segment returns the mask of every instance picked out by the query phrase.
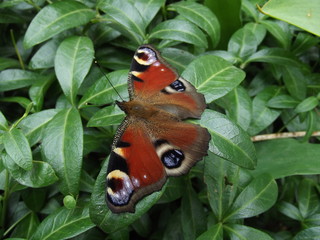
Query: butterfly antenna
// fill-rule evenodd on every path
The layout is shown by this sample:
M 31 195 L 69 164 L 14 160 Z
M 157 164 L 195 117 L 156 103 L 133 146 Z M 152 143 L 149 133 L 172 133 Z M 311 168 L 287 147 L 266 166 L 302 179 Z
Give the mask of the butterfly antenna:
M 110 84 L 111 86 L 115 91 L 121 100 L 124 101 L 123 99 L 117 90 L 112 83 L 108 77 L 102 69 L 98 62 L 96 60 L 94 61 L 95 63 L 98 67 L 101 72 L 106 78 Z

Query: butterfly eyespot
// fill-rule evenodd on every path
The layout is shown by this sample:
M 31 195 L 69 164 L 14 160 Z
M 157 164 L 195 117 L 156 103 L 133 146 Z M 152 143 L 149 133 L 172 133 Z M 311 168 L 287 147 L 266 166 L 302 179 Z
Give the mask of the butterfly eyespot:
M 156 62 L 157 60 L 156 53 L 152 50 L 149 48 L 140 48 L 135 55 L 134 58 L 139 64 L 144 65 L 150 65 Z
M 172 149 L 162 154 L 161 159 L 161 160 L 166 167 L 170 169 L 179 167 L 184 159 L 185 159 L 185 157 L 182 151 L 177 149 Z

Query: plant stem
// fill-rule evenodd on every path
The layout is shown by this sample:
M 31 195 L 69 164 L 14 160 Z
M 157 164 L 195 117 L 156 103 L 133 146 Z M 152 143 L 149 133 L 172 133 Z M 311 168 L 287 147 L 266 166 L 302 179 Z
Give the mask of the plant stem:
M 25 67 L 22 59 L 18 49 L 16 43 L 14 36 L 13 31 L 14 30 L 10 29 L 10 34 L 13 45 L 16 53 L 19 60 L 20 65 L 23 70 L 25 70 Z

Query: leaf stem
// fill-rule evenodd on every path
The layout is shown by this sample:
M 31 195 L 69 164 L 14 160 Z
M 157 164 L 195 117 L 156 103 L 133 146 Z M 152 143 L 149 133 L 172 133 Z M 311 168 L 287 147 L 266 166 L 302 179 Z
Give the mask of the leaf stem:
M 25 117 L 27 117 L 33 106 L 33 103 L 32 102 L 29 104 L 28 105 L 25 112 L 21 118 L 12 125 L 10 129 L 12 129 L 16 127 Z
M 11 30 L 10 28 L 10 34 L 13 45 L 16 53 L 19 60 L 20 65 L 23 70 L 25 70 L 25 67 L 19 51 L 16 44 L 15 38 L 13 32 L 12 28 Z

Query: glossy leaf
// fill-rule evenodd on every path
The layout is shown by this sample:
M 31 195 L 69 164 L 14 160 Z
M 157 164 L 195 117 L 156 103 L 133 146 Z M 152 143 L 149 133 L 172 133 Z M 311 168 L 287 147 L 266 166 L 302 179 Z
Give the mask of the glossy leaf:
M 182 227 L 183 231 L 184 239 L 188 239 L 192 240 L 194 239 L 202 233 L 205 229 L 206 220 L 205 219 L 205 214 L 204 210 L 200 201 L 197 197 L 197 195 L 193 188 L 192 189 L 191 184 L 187 184 L 189 185 L 185 186 L 185 190 L 182 197 L 181 208 L 182 211 L 181 216 Z
M 89 127 L 109 126 L 113 125 L 117 125 L 121 123 L 125 116 L 124 112 L 115 105 L 112 105 L 102 109 L 93 115 L 92 117 L 89 121 L 87 125 Z
M 162 56 L 167 62 L 181 73 L 182 71 L 186 69 L 186 68 L 195 58 L 195 56 L 188 52 L 180 49 L 172 48 L 163 48 L 165 49 L 161 49 L 161 54 Z
M 9 68 L 14 68 L 19 67 L 19 62 L 17 60 L 8 58 L 0 57 L 0 71 L 4 71 L 2 70 Z
M 297 193 L 297 198 L 299 209 L 300 212 L 304 219 L 316 213 L 319 208 L 318 199 L 315 182 L 310 179 L 304 179 L 300 182 L 299 187 Z
M 216 56 L 207 55 L 199 57 L 189 64 L 185 71 L 182 73 L 182 77 L 189 81 L 196 87 L 198 91 L 204 94 L 206 99 L 206 102 L 209 103 L 225 95 L 241 83 L 245 77 L 245 73 L 241 70 L 233 66 L 228 62 L 221 58 Z
M 280 94 L 270 99 L 267 103 L 267 107 L 279 109 L 290 108 L 294 108 L 300 102 L 296 100 L 289 95 L 285 94 Z
M 34 17 L 27 30 L 24 40 L 24 47 L 29 48 L 50 38 L 67 29 L 75 27 L 80 26 L 89 22 L 94 16 L 95 12 L 81 3 L 76 1 L 58 1 L 46 6 Z
M 89 209 L 86 205 L 85 207 L 78 207 L 71 210 L 65 209 L 67 208 L 62 207 L 56 211 L 45 218 L 31 237 L 30 240 L 46 239 L 48 240 L 61 239 L 65 239 L 73 237 L 78 235 L 81 233 L 86 231 L 94 226 L 89 217 Z
M 300 103 L 298 105 L 295 109 L 296 114 L 297 113 L 301 113 L 309 111 L 313 109 L 319 104 L 319 100 L 316 97 L 312 96 L 310 97 L 309 97 L 305 99 Z
M 33 84 L 37 83 L 42 80 L 43 77 L 40 74 L 33 72 L 23 70 L 15 69 L 7 69 L 9 70 L 5 70 L 0 73 L 0 92 L 5 91 L 7 91 L 21 88 L 29 86 Z
M 289 93 L 294 97 L 300 100 L 304 99 L 306 95 L 307 89 L 307 82 L 306 77 L 302 72 L 300 68 L 285 66 L 282 67 L 283 80 L 286 87 Z
M 184 42 L 187 43 L 192 44 L 198 47 L 202 47 L 206 48 L 207 46 L 207 42 L 206 38 L 204 34 L 197 26 L 192 23 L 187 21 L 179 20 L 173 19 L 175 20 L 168 20 L 161 23 L 156 26 L 151 32 L 149 36 L 150 39 L 156 38 L 157 39 L 167 39 Z
M 91 196 L 90 213 L 90 217 L 93 222 L 100 228 L 104 231 L 109 233 L 117 231 L 128 225 L 132 223 L 143 215 L 147 211 L 151 208 L 150 207 L 158 201 L 165 189 L 166 184 L 161 191 L 155 192 L 139 201 L 135 207 L 135 213 L 129 213 L 113 214 L 108 208 L 106 204 L 105 193 L 105 180 L 107 169 L 108 164 L 108 160 L 103 163 L 101 170 L 96 180 L 93 192 Z
M 291 40 L 291 35 L 289 31 L 288 24 L 282 23 L 284 22 L 279 22 L 268 20 L 267 20 L 260 21 L 272 35 L 277 39 L 281 46 L 285 49 L 289 49 L 290 44 Z
M 165 3 L 165 0 L 135 0 L 134 3 L 134 5 L 140 13 L 141 17 L 143 18 L 146 25 L 148 25 L 155 16 L 160 9 Z
M 277 198 L 278 190 L 277 185 L 270 175 L 261 175 L 253 180 L 239 195 L 235 200 L 231 208 L 225 216 L 225 220 L 244 218 L 252 217 L 266 211 L 276 202 Z
M 267 48 L 258 51 L 247 58 L 245 64 L 247 64 L 251 62 L 262 62 L 267 63 L 278 64 L 284 66 L 288 66 L 301 67 L 301 63 L 299 63 L 295 56 L 290 52 L 280 48 Z
M 278 206 L 278 210 L 283 214 L 290 218 L 295 220 L 302 221 L 303 219 L 303 218 L 297 207 L 290 203 L 283 201 Z
M 94 83 L 83 96 L 79 103 L 79 108 L 83 107 L 88 103 L 100 105 L 112 102 L 119 98 L 115 89 L 119 92 L 120 96 L 125 99 L 128 95 L 127 87 L 128 71 L 126 70 L 115 71 L 106 75 L 108 76 L 103 76 Z M 109 81 L 113 82 L 112 83 L 113 87 L 111 85 Z
M 253 112 L 251 125 L 248 130 L 249 134 L 254 135 L 265 129 L 267 127 L 281 114 L 280 110 L 274 109 L 270 109 L 267 105 L 268 101 L 273 98 L 280 94 L 280 89 L 275 87 L 268 87 L 270 88 L 266 88 L 261 92 L 253 99 L 253 103 L 252 112 Z
M 230 240 L 250 240 L 254 239 L 265 240 L 271 240 L 274 238 L 272 238 L 266 233 L 259 230 L 258 229 L 249 227 L 244 225 L 236 224 L 228 224 L 228 225 L 224 227 L 229 234 L 230 238 Z
M 245 130 L 247 130 L 250 124 L 252 116 L 252 102 L 247 92 L 243 87 L 239 86 L 238 86 L 226 95 L 218 100 L 218 104 L 222 105 L 226 110 L 227 116 Z
M 299 232 L 293 239 L 294 240 L 306 240 L 317 239 L 319 237 L 320 233 L 320 227 L 318 226 L 316 227 L 308 228 Z
M 256 161 L 256 155 L 254 147 L 249 137 L 245 131 L 231 121 L 224 115 L 220 113 L 216 112 L 212 110 L 206 110 L 202 115 L 201 119 L 199 122 L 202 126 L 206 127 L 211 135 L 211 139 L 209 147 L 210 151 L 219 156 L 240 166 L 247 168 L 254 168 Z
M 60 41 L 56 39 L 52 39 L 44 44 L 39 49 L 33 56 L 30 61 L 29 66 L 30 69 L 37 69 L 50 68 L 54 66 L 54 60 L 56 53 L 58 47 L 60 43 Z
M 64 40 L 60 45 L 57 51 L 55 59 L 55 71 L 61 87 L 64 93 L 71 103 L 74 104 L 77 93 L 79 88 L 85 77 L 89 71 L 93 58 L 94 52 L 92 43 L 90 39 L 86 37 L 73 36 Z
M 318 156 L 320 155 L 320 151 L 319 147 L 315 144 L 306 143 L 302 143 L 296 140 L 292 139 L 277 139 L 258 143 L 255 144 L 259 161 L 256 168 L 253 172 L 254 175 L 258 175 L 262 173 L 269 173 L 275 178 L 279 178 L 287 176 L 301 174 L 301 175 L 310 174 L 320 174 L 320 168 Z
M 58 112 L 59 111 L 54 109 L 50 109 L 48 110 L 44 110 L 40 112 L 32 114 L 23 119 L 18 125 L 21 129 L 23 133 L 26 137 L 31 146 L 32 146 L 40 141 L 43 137 L 44 129 L 45 127 L 50 121 Z
M 199 240 L 223 240 L 223 225 L 220 223 L 217 224 L 212 226 L 208 228 L 208 230 L 202 234 L 196 239 Z
M 16 128 L 14 128 L 4 134 L 3 139 L 5 149 L 7 153 L 10 157 L 17 165 L 25 170 L 31 170 L 32 168 L 32 155 L 29 143 L 22 131 Z
M 319 26 L 320 18 L 319 2 L 316 0 L 304 1 L 294 0 L 290 1 L 290 4 L 286 4 L 289 2 L 282 0 L 274 1 L 276 0 L 270 0 L 262 7 L 261 11 L 265 14 L 289 23 L 299 27 L 317 35 L 320 36 L 320 30 Z
M 8 123 L 5 117 L 1 111 L 0 112 L 0 130 L 4 130 L 4 131 L 8 130 Z
M 195 24 L 202 29 L 208 34 L 211 39 L 211 44 L 213 49 L 216 45 L 217 45 L 220 39 L 220 25 L 215 15 L 206 7 L 205 6 L 195 2 L 187 1 L 182 1 L 169 5 L 169 9 L 173 8 L 175 10 L 183 17 L 187 19 L 191 22 Z
M 142 44 L 142 43 L 145 38 L 145 32 L 146 24 L 143 18 L 138 10 L 133 3 L 127 1 L 124 5 L 122 1 L 114 0 L 109 1 L 100 1 L 98 7 L 106 13 L 105 19 L 108 21 L 109 25 L 133 41 L 138 45 Z
M 44 134 L 42 145 L 42 152 L 47 162 L 52 165 L 52 166 L 59 178 L 59 189 L 64 195 L 71 194 L 76 197 L 79 190 L 79 186 L 82 162 L 83 144 L 83 131 L 80 116 L 77 110 L 73 108 L 64 109 L 55 115 L 46 128 Z
M 9 155 L 4 154 L 2 157 L 3 160 L 6 168 L 14 179 L 21 184 L 26 186 L 36 188 L 40 187 L 44 187 L 52 184 L 58 180 L 58 179 L 52 167 L 48 163 L 41 161 L 33 161 L 32 164 L 32 168 L 29 170 L 25 170 L 17 165 Z

